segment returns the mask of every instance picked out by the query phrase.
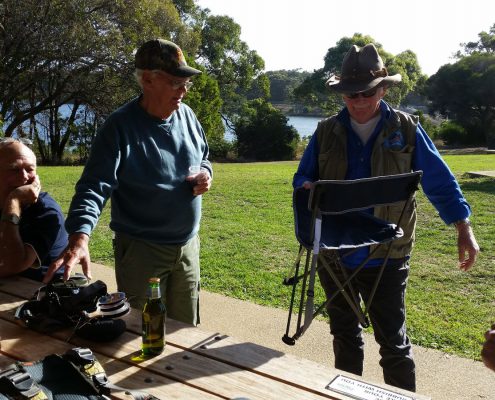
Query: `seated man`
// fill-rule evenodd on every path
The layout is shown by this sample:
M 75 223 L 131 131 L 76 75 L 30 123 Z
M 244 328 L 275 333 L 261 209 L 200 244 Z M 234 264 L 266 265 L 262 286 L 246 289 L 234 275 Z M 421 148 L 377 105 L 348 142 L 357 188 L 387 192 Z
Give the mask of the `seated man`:
M 68 239 L 64 226 L 64 218 L 60 207 L 48 193 L 40 191 L 41 187 L 39 178 L 36 172 L 36 158 L 32 150 L 19 140 L 11 138 L 2 138 L 0 142 L 0 209 L 1 213 L 0 230 L 0 278 L 21 273 L 25 276 L 41 281 L 48 265 L 67 247 Z

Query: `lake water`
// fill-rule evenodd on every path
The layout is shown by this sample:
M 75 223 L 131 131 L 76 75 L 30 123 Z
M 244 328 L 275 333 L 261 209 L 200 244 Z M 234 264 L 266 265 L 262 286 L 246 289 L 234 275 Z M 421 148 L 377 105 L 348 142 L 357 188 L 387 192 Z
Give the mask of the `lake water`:
M 301 138 L 314 134 L 316 128 L 319 121 L 323 119 L 323 117 L 301 116 L 288 116 L 288 124 L 293 126 L 298 132 Z
M 298 132 L 301 138 L 303 138 L 312 135 L 316 129 L 318 122 L 323 119 L 323 117 L 301 116 L 287 116 L 288 120 L 287 124 L 293 126 Z M 232 142 L 235 138 L 233 134 L 225 127 L 225 139 Z

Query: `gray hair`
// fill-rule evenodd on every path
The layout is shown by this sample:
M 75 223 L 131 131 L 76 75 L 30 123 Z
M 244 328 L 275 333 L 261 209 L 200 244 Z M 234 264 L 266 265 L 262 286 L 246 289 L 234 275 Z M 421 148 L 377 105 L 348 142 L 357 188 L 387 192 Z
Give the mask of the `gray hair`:
M 137 82 L 141 89 L 143 88 L 142 82 L 142 78 L 144 70 L 136 68 L 134 72 L 134 76 Z
M 141 89 L 143 88 L 142 78 L 145 70 L 143 69 L 136 68 L 134 72 L 134 75 L 137 82 Z M 161 72 L 161 70 L 156 69 L 154 70 L 149 70 L 154 74 Z

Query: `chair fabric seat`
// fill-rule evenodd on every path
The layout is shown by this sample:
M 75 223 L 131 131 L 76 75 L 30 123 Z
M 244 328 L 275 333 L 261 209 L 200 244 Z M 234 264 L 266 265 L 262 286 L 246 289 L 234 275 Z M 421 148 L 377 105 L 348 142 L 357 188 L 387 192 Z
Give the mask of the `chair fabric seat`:
M 382 243 L 397 239 L 403 236 L 403 232 L 401 228 L 396 225 L 380 219 L 376 218 L 372 215 L 364 211 L 358 211 L 349 213 L 332 215 L 327 214 L 322 216 L 322 227 L 320 243 L 320 249 L 325 250 L 350 249 Z M 312 215 L 308 208 L 309 190 L 299 189 L 294 192 L 294 204 L 295 234 L 297 239 L 301 245 L 308 249 L 313 247 L 311 225 Z

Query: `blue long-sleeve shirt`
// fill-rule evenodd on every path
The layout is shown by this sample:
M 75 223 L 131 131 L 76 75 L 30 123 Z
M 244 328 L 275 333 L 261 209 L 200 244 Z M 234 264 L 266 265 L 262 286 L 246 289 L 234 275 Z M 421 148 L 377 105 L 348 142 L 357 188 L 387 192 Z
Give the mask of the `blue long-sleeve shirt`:
M 468 218 L 471 213 L 470 207 L 463 195 L 457 181 L 423 128 L 418 124 L 412 164 L 412 171 L 423 170 L 421 185 L 424 193 L 436 209 L 446 225 L 462 219 Z M 388 104 L 382 100 L 380 105 L 381 117 L 367 143 L 363 145 L 361 140 L 351 127 L 349 111 L 345 107 L 337 116 L 338 121 L 346 127 L 347 133 L 347 153 L 348 167 L 345 179 L 355 179 L 371 177 L 371 159 L 372 151 L 375 141 L 385 122 L 391 116 L 391 110 Z M 304 153 L 293 179 L 293 188 L 301 187 L 305 181 L 313 182 L 320 179 L 319 175 L 318 160 L 319 148 L 316 133 L 311 139 Z M 368 252 L 367 248 L 356 252 L 346 261 L 346 265 L 355 266 L 359 264 L 360 260 L 365 258 Z M 369 262 L 368 266 L 380 264 L 380 260 Z
M 211 165 L 207 158 L 208 154 L 208 147 L 203 129 L 191 109 L 183 104 L 166 120 L 156 118 L 147 113 L 139 104 L 138 97 L 111 114 L 98 133 L 92 146 L 91 153 L 82 175 L 76 186 L 76 192 L 73 198 L 66 221 L 66 228 L 69 233 L 80 232 L 90 234 L 94 228 L 107 200 L 111 197 L 111 217 L 110 228 L 114 231 L 124 233 L 133 237 L 157 243 L 177 244 L 186 242 L 198 233 L 201 214 L 201 196 L 193 196 L 191 184 L 185 180 L 190 165 L 200 165 L 207 168 L 212 176 Z
M 437 210 L 443 221 L 447 224 L 469 217 L 471 210 L 469 205 L 464 197 L 454 176 L 434 145 L 420 124 L 418 123 L 412 169 L 416 171 L 422 169 L 423 173 L 421 184 L 423 191 L 429 200 Z M 348 168 L 346 179 L 366 178 L 371 176 L 371 155 L 375 139 L 383 126 L 384 120 L 390 117 L 390 108 L 383 100 L 380 105 L 381 111 L 381 118 L 366 145 L 362 145 L 361 140 L 351 127 L 349 113 L 345 107 L 336 118 L 346 127 L 348 134 L 347 150 Z M 316 135 L 314 133 L 303 155 L 293 181 L 293 188 L 302 186 L 304 180 L 313 182 L 319 180 L 318 157 L 319 149 Z

